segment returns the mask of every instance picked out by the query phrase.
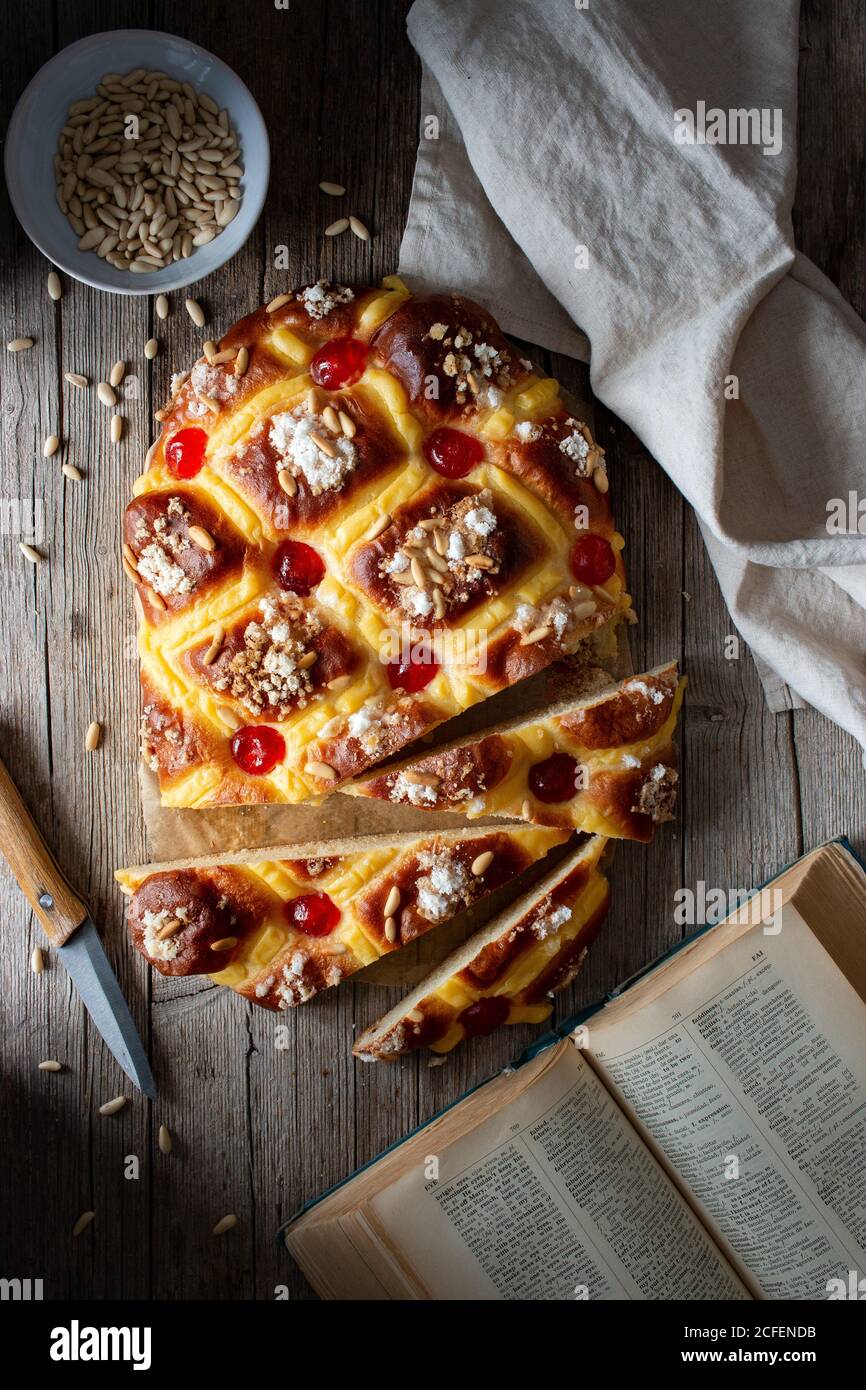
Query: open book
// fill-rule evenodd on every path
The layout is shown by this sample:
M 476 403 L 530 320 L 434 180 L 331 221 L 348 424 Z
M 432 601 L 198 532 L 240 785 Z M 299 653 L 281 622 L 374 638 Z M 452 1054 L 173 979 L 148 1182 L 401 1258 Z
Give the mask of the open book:
M 724 921 L 692 937 L 612 997 L 533 1048 L 519 1064 L 491 1080 L 300 1214 L 283 1232 L 287 1247 L 322 1297 L 342 1299 L 828 1299 L 866 1265 L 866 872 L 844 842 L 833 842 L 800 860 Z

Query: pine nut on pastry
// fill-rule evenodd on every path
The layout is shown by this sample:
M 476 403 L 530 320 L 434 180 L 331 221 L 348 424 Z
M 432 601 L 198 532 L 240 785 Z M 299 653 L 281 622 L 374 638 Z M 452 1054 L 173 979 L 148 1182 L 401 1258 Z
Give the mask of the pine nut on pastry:
M 507 883 L 568 838 L 568 831 L 553 828 L 479 827 L 467 830 L 360 837 L 314 844 L 278 846 L 117 870 L 115 877 L 130 900 L 127 920 L 134 945 L 160 973 L 170 975 L 204 974 L 264 1007 L 282 1011 L 310 999 L 385 954 L 410 943 Z
M 515 352 L 485 309 L 455 294 L 412 294 L 392 275 L 377 289 L 320 282 L 281 296 L 241 321 L 174 383 L 160 432 L 124 517 L 123 568 L 139 594 L 144 757 L 158 778 L 164 806 L 199 807 L 254 802 L 296 802 L 323 795 L 396 753 L 446 719 L 571 653 L 603 667 L 616 651 L 616 627 L 633 617 L 622 559 L 623 540 L 612 524 L 603 451 L 562 402 L 556 381 L 541 378 Z
M 676 763 L 672 740 L 686 680 L 679 679 L 675 662 L 575 699 L 564 700 L 535 715 L 510 721 L 495 729 L 440 746 L 431 752 L 389 764 L 387 770 L 344 787 L 345 792 L 433 810 L 455 810 L 469 817 L 501 815 L 547 825 L 558 825 L 609 837 L 650 841 L 656 824 L 672 818 L 677 794 Z
M 446 1053 L 464 1039 L 488 1033 L 504 1023 L 541 1022 L 553 1011 L 548 995 L 573 980 L 607 912 L 610 886 L 598 866 L 607 842 L 596 835 L 570 853 L 549 875 L 458 947 L 398 1005 L 358 1037 L 352 1052 L 362 1061 L 386 1060 L 427 1046 L 436 1053 Z

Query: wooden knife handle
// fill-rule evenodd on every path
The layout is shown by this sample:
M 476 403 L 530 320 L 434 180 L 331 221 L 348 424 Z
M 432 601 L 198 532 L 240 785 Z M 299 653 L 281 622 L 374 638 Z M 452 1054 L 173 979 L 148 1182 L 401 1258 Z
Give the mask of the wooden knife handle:
M 50 941 L 57 947 L 62 946 L 83 922 L 87 915 L 87 908 L 71 888 L 53 858 L 5 766 L 0 759 L 0 849 Z

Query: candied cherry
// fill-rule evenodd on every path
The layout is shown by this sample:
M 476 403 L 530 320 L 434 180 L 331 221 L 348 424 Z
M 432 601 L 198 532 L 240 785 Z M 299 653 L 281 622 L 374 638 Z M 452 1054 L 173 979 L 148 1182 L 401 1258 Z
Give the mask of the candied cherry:
M 417 693 L 426 687 L 439 672 L 440 667 L 431 654 L 422 644 L 422 651 L 412 650 L 407 659 L 404 657 L 386 664 L 386 673 L 392 689 L 402 689 L 409 695 Z
M 248 725 L 239 729 L 233 736 L 231 742 L 231 751 L 235 761 L 246 774 L 257 776 L 269 773 L 285 758 L 286 748 L 284 740 L 280 733 L 268 725 Z
M 465 477 L 484 457 L 484 447 L 475 437 L 459 430 L 443 427 L 434 431 L 426 440 L 423 447 L 425 456 L 430 464 L 440 475 L 452 479 Z
M 528 779 L 530 789 L 538 800 L 547 803 L 563 802 L 575 796 L 577 789 L 577 760 L 565 753 L 559 752 L 536 764 L 530 769 Z
M 366 344 L 349 336 L 332 340 L 324 345 L 314 356 L 309 367 L 310 375 L 316 384 L 328 390 L 339 390 L 356 382 L 362 375 L 366 365 L 367 351 Z
M 485 1035 L 493 1031 L 507 1020 L 510 1010 L 509 1000 L 502 996 L 491 996 L 480 999 L 462 1011 L 457 1020 L 463 1027 L 467 1037 Z
M 572 572 L 577 580 L 589 586 L 602 585 L 614 573 L 616 562 L 614 551 L 606 539 L 591 532 L 580 537 L 572 550 L 571 559 Z
M 282 589 L 301 596 L 307 596 L 315 586 L 319 584 L 325 575 L 325 565 L 317 551 L 306 543 L 287 539 L 278 546 L 273 558 L 273 568 L 277 584 Z
M 191 479 L 203 468 L 208 436 L 201 428 L 192 427 L 178 431 L 168 442 L 165 447 L 166 462 L 171 472 L 179 479 Z
M 284 914 L 290 925 L 303 934 L 314 937 L 323 937 L 333 932 L 341 919 L 341 911 L 327 893 L 320 891 L 299 896 L 288 901 L 284 906 Z

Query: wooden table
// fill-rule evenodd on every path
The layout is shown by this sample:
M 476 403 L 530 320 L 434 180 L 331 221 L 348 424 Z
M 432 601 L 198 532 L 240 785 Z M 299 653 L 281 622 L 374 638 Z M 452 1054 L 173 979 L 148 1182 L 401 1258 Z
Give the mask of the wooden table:
M 26 239 L 3 199 L 3 335 L 31 334 L 33 351 L 3 363 L 2 501 L 37 498 L 44 513 L 43 563 L 34 569 L 19 557 L 15 535 L 0 535 L 3 564 L 0 749 L 62 862 L 88 899 L 153 1060 L 161 1095 L 150 1107 L 124 1081 L 55 960 L 39 978 L 27 966 L 40 933 L 4 868 L 0 871 L 6 1142 L 3 1276 L 43 1278 L 45 1297 L 272 1298 L 279 1285 L 301 1298 L 310 1291 L 273 1239 L 278 1225 L 297 1208 L 509 1060 L 533 1034 L 529 1028 L 509 1029 L 462 1049 L 440 1068 L 416 1058 L 394 1066 L 355 1066 L 348 1055 L 353 1030 L 393 1002 L 393 990 L 348 985 L 287 1017 L 293 1046 L 275 1048 L 275 1016 L 216 989 L 158 1000 L 149 970 L 129 946 L 111 870 L 146 857 L 136 778 L 138 696 L 132 606 L 118 561 L 121 510 L 154 433 L 153 411 L 164 398 L 171 371 L 192 361 L 202 339 L 173 295 L 173 314 L 157 331 L 151 298 L 110 299 L 67 279 L 59 307 L 46 296 L 47 264 Z M 624 845 L 615 856 L 612 914 L 580 980 L 557 1005 L 561 1017 L 611 987 L 677 939 L 673 895 L 679 886 L 751 887 L 816 843 L 843 830 L 863 849 L 866 801 L 861 754 L 854 742 L 811 709 L 770 716 L 749 654 L 725 661 L 722 644 L 731 627 L 690 509 L 631 433 L 601 407 L 594 407 L 641 623 L 633 635 L 636 670 L 677 655 L 691 680 L 680 737 L 684 794 L 679 819 L 648 848 Z M 31 0 L 6 49 L 3 122 L 28 78 L 56 51 L 88 32 L 136 24 L 184 33 L 230 61 L 261 102 L 272 140 L 272 183 L 264 216 L 247 246 L 224 270 L 197 288 L 214 336 L 264 299 L 321 275 L 369 283 L 394 270 L 410 191 L 419 118 L 418 64 L 405 36 L 402 0 L 293 0 L 287 12 L 264 0 L 241 6 L 157 0 L 136 7 L 104 0 L 63 5 Z M 864 184 L 866 13 L 856 0 L 805 0 L 801 40 L 798 241 L 862 314 L 866 309 L 866 190 Z M 125 443 L 108 446 L 108 413 L 87 394 L 59 385 L 63 369 L 104 377 L 115 358 L 126 358 L 136 381 L 124 391 Z M 370 244 L 321 236 L 333 206 L 316 191 L 320 178 L 340 179 L 375 234 Z M 83 483 L 63 481 L 57 459 L 42 459 L 42 441 L 50 431 L 64 436 L 64 455 L 82 467 Z M 562 358 L 547 365 L 577 395 L 591 403 L 586 369 Z M 87 756 L 82 739 L 92 717 L 105 721 L 104 747 Z M 100 1118 L 96 1107 L 122 1090 L 133 1099 L 115 1118 Z M 210 1228 L 227 1211 L 239 1214 L 239 1226 L 219 1241 Z M 71 1225 L 89 1207 L 97 1216 L 88 1233 L 73 1241 Z M 175 1135 L 170 1158 L 156 1150 L 160 1122 Z M 156 330 L 162 351 L 149 366 L 141 349 Z M 66 1064 L 60 1075 L 38 1072 L 37 1062 L 53 1056 Z M 288 247 L 289 272 L 273 270 L 275 246 Z

